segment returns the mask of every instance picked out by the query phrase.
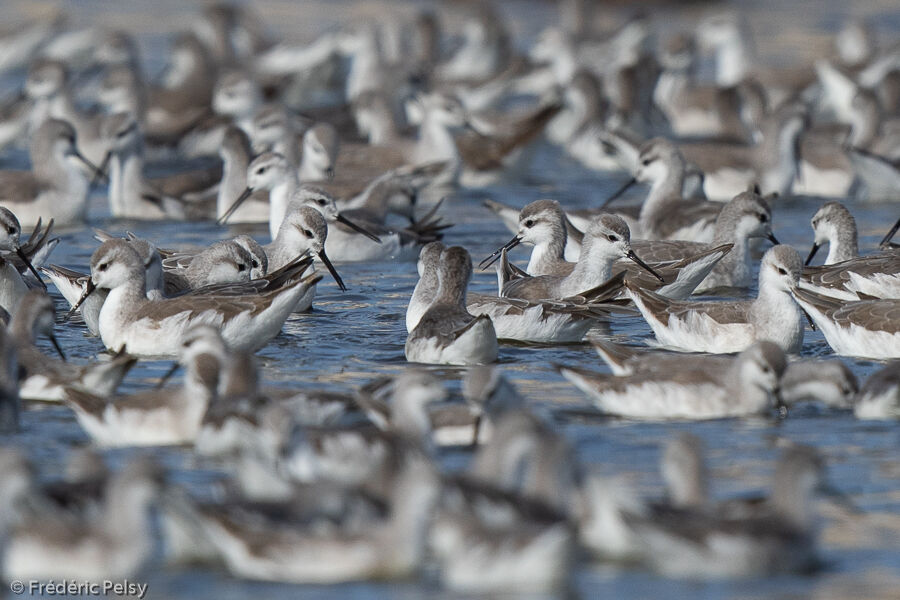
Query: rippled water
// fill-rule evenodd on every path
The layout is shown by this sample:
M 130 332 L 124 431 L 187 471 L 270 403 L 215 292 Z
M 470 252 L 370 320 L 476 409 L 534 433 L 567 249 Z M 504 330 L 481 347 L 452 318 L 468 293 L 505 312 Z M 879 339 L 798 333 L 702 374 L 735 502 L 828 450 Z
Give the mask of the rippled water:
M 895 423 L 862 423 L 848 413 L 801 409 L 784 419 L 725 420 L 702 423 L 644 424 L 582 416 L 558 416 L 556 423 L 577 449 L 580 461 L 607 474 L 626 473 L 642 493 L 657 494 L 662 490 L 657 467 L 659 443 L 684 430 L 702 436 L 709 450 L 714 493 L 721 496 L 748 494 L 766 488 L 779 443 L 788 441 L 818 446 L 828 459 L 831 482 L 852 497 L 866 514 L 849 522 L 845 515 L 829 514 L 820 540 L 827 568 L 817 576 L 700 584 L 671 582 L 640 571 L 584 567 L 575 574 L 573 586 L 577 596 L 621 598 L 739 598 L 876 597 L 898 597 L 900 584 L 900 468 L 897 461 L 900 426 Z M 329 277 L 321 282 L 313 313 L 292 316 L 279 336 L 259 353 L 265 381 L 286 386 L 317 385 L 341 390 L 404 368 L 405 308 L 416 280 L 415 264 L 339 264 L 339 270 L 350 290 L 342 294 Z M 447 233 L 446 242 L 465 246 L 477 261 L 509 237 L 507 230 L 480 203 L 486 197 L 522 206 L 539 197 L 553 197 L 572 207 L 591 206 L 610 193 L 625 177 L 585 171 L 551 147 L 539 147 L 528 180 L 452 195 L 443 211 L 457 225 Z M 222 571 L 203 569 L 153 569 L 144 578 L 150 582 L 150 597 L 236 598 L 254 595 L 267 598 L 310 597 L 322 598 L 451 596 L 428 581 L 319 587 L 299 587 L 238 581 Z M 585 408 L 585 398 L 553 370 L 553 363 L 569 363 L 605 369 L 587 344 L 556 346 L 502 345 L 499 359 L 509 377 L 534 406 Z M 0 441 L 27 449 L 47 476 L 58 474 L 68 449 L 90 442 L 66 407 L 53 405 L 28 405 L 20 434 Z M 110 221 L 103 189 L 94 194 L 91 226 L 115 232 L 130 230 L 164 247 L 182 244 L 207 244 L 230 233 L 210 223 L 172 224 Z M 804 253 L 812 242 L 809 220 L 822 201 L 815 199 L 785 199 L 773 204 L 776 237 Z M 189 449 L 152 450 L 171 470 L 173 480 L 205 495 L 222 474 L 219 463 L 195 458 Z M 890 222 L 896 220 L 899 205 L 869 205 L 847 201 L 860 229 L 860 248 L 872 250 Z M 84 271 L 96 245 L 89 228 L 60 231 L 63 240 L 51 261 Z M 57 326 L 60 342 L 73 360 L 88 360 L 104 349 L 98 339 L 87 337 L 82 325 Z M 611 333 L 616 340 L 639 346 L 653 336 L 639 316 L 614 318 Z M 125 392 L 152 386 L 170 363 L 142 362 L 128 375 Z M 834 28 L 839 19 L 826 13 L 810 24 L 789 12 L 785 27 L 805 27 L 810 39 Z M 806 331 L 802 356 L 826 356 L 832 353 L 819 332 Z M 533 31 L 549 8 L 531 3 L 512 3 L 545 12 L 525 15 L 515 26 Z M 494 273 L 476 273 L 472 289 L 487 293 L 495 288 Z M 845 360 L 861 380 L 879 366 L 876 362 Z M 141 40 L 148 48 L 162 48 L 155 21 L 150 21 L 151 34 Z M 458 387 L 460 369 L 435 369 L 454 388 Z M 277 14 L 289 14 L 289 3 L 267 2 Z M 99 1 L 84 4 L 89 15 L 108 5 Z M 133 452 L 122 450 L 108 453 L 116 464 Z M 448 464 L 463 465 L 466 457 L 457 452 L 448 457 Z M 897 8 L 884 14 L 896 33 Z M 759 9 L 754 18 L 770 23 L 775 17 Z M 261 241 L 268 241 L 264 225 L 251 231 Z M 53 294 L 60 314 L 68 308 L 54 289 Z M 525 259 L 525 250 L 517 250 L 514 259 Z M 792 44 L 779 37 L 782 49 Z M 867 10 L 883 10 L 876 3 Z

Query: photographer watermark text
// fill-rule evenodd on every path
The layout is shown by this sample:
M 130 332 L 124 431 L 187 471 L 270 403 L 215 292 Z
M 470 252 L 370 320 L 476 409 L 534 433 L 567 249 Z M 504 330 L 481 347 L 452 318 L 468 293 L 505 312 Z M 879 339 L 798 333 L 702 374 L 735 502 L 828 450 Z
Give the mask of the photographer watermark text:
M 68 580 L 64 579 L 59 581 L 51 580 L 44 581 L 32 580 L 25 581 L 15 580 L 10 583 L 10 589 L 15 595 L 74 596 L 110 596 L 131 597 L 143 600 L 148 588 L 148 584 L 135 582 L 127 580 L 115 581 L 106 580 L 102 581 L 90 581 Z

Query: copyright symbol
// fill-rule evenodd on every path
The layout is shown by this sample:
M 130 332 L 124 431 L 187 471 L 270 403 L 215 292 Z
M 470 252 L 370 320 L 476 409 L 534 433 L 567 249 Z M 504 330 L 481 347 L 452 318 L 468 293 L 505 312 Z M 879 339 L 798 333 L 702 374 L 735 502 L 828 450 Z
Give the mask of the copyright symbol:
M 10 584 L 10 589 L 14 594 L 19 595 L 23 593 L 25 589 L 23 582 L 18 580 L 13 580 Z

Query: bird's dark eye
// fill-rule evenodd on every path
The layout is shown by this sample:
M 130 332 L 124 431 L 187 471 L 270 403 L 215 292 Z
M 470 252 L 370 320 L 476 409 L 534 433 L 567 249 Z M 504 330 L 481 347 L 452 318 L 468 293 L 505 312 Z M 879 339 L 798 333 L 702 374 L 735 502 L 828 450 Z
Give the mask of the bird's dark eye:
M 12 226 L 9 226 L 7 230 L 10 235 L 12 235 L 16 233 L 16 229 Z
M 647 166 L 653 162 L 649 159 L 645 159 L 641 161 L 643 166 Z
M 256 173 L 257 175 L 261 175 L 265 174 L 268 169 L 268 167 L 261 167 L 257 169 Z
M 303 232 L 306 237 L 311 238 L 313 237 L 313 233 L 309 230 L 308 229 L 304 229 Z
M 243 263 L 239 263 L 237 266 L 238 273 L 239 272 L 244 272 L 247 268 L 245 264 Z
M 763 365 L 762 368 L 762 372 L 764 373 L 768 373 L 772 370 L 771 369 L 768 365 Z
M 782 268 L 778 268 L 778 272 L 782 275 L 787 275 L 787 271 L 786 270 Z
M 533 227 L 534 223 L 534 221 L 530 219 L 528 220 L 526 220 L 524 224 L 527 228 L 529 228 Z
M 254 269 L 259 267 L 259 262 L 255 260 L 254 259 L 251 263 L 252 268 L 254 268 Z
M 759 214 L 758 217 L 759 221 L 763 223 L 767 222 L 768 218 L 769 217 L 765 214 Z
M 108 263 L 103 263 L 99 265 L 98 266 L 98 270 L 102 272 L 107 270 L 108 266 Z
M 619 238 L 614 234 L 608 234 L 606 238 L 610 241 L 617 241 Z
M 319 198 L 315 201 L 321 206 L 325 206 L 327 202 L 326 199 L 322 198 Z

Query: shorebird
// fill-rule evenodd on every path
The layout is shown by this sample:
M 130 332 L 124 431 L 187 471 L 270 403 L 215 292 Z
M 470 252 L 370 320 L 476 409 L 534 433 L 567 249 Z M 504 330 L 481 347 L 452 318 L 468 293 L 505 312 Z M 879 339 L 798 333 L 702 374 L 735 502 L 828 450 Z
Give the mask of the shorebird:
M 535 301 L 560 299 L 579 295 L 605 283 L 611 279 L 613 272 L 613 263 L 620 258 L 630 259 L 664 284 L 663 278 L 639 258 L 630 246 L 630 231 L 622 218 L 608 213 L 593 221 L 585 234 L 579 259 L 569 274 L 561 275 L 544 275 L 516 279 L 505 284 L 500 293 L 501 297 L 516 298 Z
M 109 148 L 100 169 L 109 168 L 109 199 L 112 214 L 117 217 L 145 219 L 173 218 L 178 219 L 197 218 L 211 212 L 189 200 L 191 195 L 202 195 L 219 182 L 222 173 L 218 167 L 181 172 L 168 176 L 149 178 L 144 175 L 143 140 L 139 124 L 132 113 L 120 113 L 105 118 L 101 126 L 101 136 L 109 141 Z
M 900 419 L 900 362 L 895 360 L 890 362 L 884 367 L 870 376 L 860 390 L 853 403 L 854 414 L 857 418 L 870 420 L 883 419 Z
M 472 272 L 471 260 L 466 250 L 460 247 L 451 247 L 443 251 L 438 267 L 438 285 L 433 301 L 409 334 L 405 346 L 405 354 L 408 361 L 436 364 L 484 364 L 496 361 L 498 349 L 496 333 L 489 317 L 485 316 L 475 317 L 469 313 L 465 305 L 466 291 Z
M 51 299 L 44 293 L 33 290 L 25 294 L 25 301 L 10 323 L 9 330 L 15 340 L 20 371 L 20 397 L 30 400 L 62 401 L 65 387 L 75 387 L 102 396 L 112 395 L 136 360 L 128 355 L 117 356 L 107 361 L 85 365 L 78 365 L 66 362 L 65 356 L 53 332 L 54 308 Z M 36 345 L 38 335 L 46 335 L 63 360 L 58 360 L 44 354 Z
M 808 123 L 808 109 L 800 102 L 787 102 L 765 117 L 761 127 L 761 140 L 752 146 L 709 142 L 681 144 L 679 148 L 686 161 L 693 163 L 704 173 L 704 191 L 709 199 L 727 199 L 751 185 L 758 184 L 762 194 L 775 193 L 783 197 L 791 192 L 793 182 L 799 173 L 799 137 Z
M 814 242 L 805 263 L 808 266 L 821 246 L 828 244 L 828 254 L 823 265 L 829 265 L 859 257 L 856 222 L 851 213 L 840 202 L 832 201 L 826 203 L 816 211 L 811 220 L 811 224 L 814 234 Z
M 845 301 L 826 296 L 801 288 L 795 288 L 792 292 L 794 298 L 810 318 L 817 328 L 821 330 L 831 348 L 839 355 L 863 357 L 877 359 L 890 359 L 900 357 L 900 299 L 870 299 L 855 301 Z
M 792 447 L 784 452 L 776 465 L 771 496 L 762 507 L 751 514 L 733 516 L 694 509 L 659 511 L 644 515 L 626 515 L 626 519 L 640 543 L 641 553 L 653 569 L 668 577 L 699 579 L 712 579 L 763 576 L 779 573 L 809 572 L 820 565 L 816 555 L 811 502 L 816 493 L 832 493 L 825 479 L 823 461 L 814 450 L 806 447 Z
M 38 219 L 37 226 L 28 242 L 23 246 L 20 242 L 21 228 L 17 218 L 8 208 L 0 207 L 0 251 L 5 255 L 0 255 L 0 307 L 11 315 L 15 314 L 26 292 L 32 287 L 47 289 L 34 267 L 31 258 L 37 258 L 39 267 L 59 241 L 47 240 L 53 225 L 52 220 L 44 232 L 40 230 L 40 219 Z M 34 275 L 35 280 L 28 278 L 26 270 Z
M 203 528 L 233 574 L 257 580 L 328 584 L 374 578 L 394 578 L 408 576 L 419 567 L 424 555 L 424 540 L 433 507 L 439 495 L 440 483 L 432 465 L 414 452 L 402 458 L 388 495 L 389 512 L 381 516 L 329 524 L 327 519 L 297 520 L 264 514 L 262 505 L 255 510 L 231 511 L 214 505 L 198 507 Z
M 796 251 L 789 246 L 779 245 L 767 251 L 762 260 L 759 277 L 759 294 L 755 300 L 694 302 L 690 301 L 673 301 L 626 283 L 627 295 L 632 299 L 653 331 L 660 345 L 689 351 L 721 353 L 741 351 L 757 340 L 769 340 L 778 344 L 785 352 L 798 353 L 803 340 L 804 324 L 802 311 L 792 295 L 800 276 L 802 261 Z
M 576 367 L 560 366 L 561 374 L 592 399 L 603 412 L 628 418 L 645 419 L 710 419 L 758 414 L 764 413 L 774 407 L 780 378 L 787 367 L 784 352 L 776 344 L 769 342 L 756 342 L 733 359 L 727 359 L 727 365 L 718 357 L 693 357 L 682 365 L 674 360 L 653 370 L 639 370 L 629 375 L 611 376 Z
M 843 409 L 850 408 L 859 388 L 857 378 L 844 362 L 837 360 L 811 360 L 796 360 L 789 363 L 786 371 L 781 380 L 779 394 L 781 400 L 786 407 L 791 407 L 803 402 L 816 402 L 830 408 Z
M 174 445 L 191 443 L 196 439 L 202 420 L 210 405 L 217 397 L 220 374 L 223 367 L 221 360 L 225 355 L 224 344 L 218 332 L 210 327 L 190 327 L 180 338 L 179 362 L 187 369 L 183 385 L 177 390 L 155 389 L 128 396 L 113 397 L 97 395 L 95 391 L 67 388 L 64 392 L 64 401 L 72 408 L 79 423 L 97 444 L 108 447 Z
M 88 581 L 98 581 L 131 577 L 141 569 L 153 553 L 152 535 L 147 511 L 159 490 L 161 477 L 156 466 L 144 458 L 132 462 L 110 478 L 103 495 L 102 509 L 99 514 L 75 520 L 62 515 L 58 510 L 42 511 L 17 527 L 8 537 L 3 558 L 3 572 L 5 578 L 35 578 L 40 580 L 82 578 Z
M 253 156 L 249 139 L 242 129 L 230 125 L 225 131 L 219 155 L 223 162 L 222 177 L 218 187 L 216 203 L 216 219 L 225 219 L 225 214 L 247 187 L 247 178 L 248 168 Z M 268 197 L 265 189 L 255 192 L 237 209 L 228 216 L 228 220 L 233 223 L 256 222 L 267 222 L 269 214 Z
M 217 293 L 203 294 L 170 299 L 152 300 L 146 297 L 144 266 L 139 256 L 124 240 L 109 240 L 94 252 L 91 263 L 91 276 L 81 300 L 87 299 L 97 289 L 110 289 L 99 315 L 100 336 L 106 346 L 117 351 L 122 349 L 135 356 L 173 355 L 177 350 L 177 341 L 192 324 L 218 324 L 227 345 L 237 351 L 259 349 L 278 333 L 298 301 L 322 276 L 317 274 L 302 276 L 312 260 L 308 259 L 296 261 L 281 271 L 278 276 L 270 280 L 261 280 L 263 285 L 246 289 L 238 287 L 236 294 Z
M 43 216 L 52 215 L 58 225 L 67 225 L 84 221 L 87 211 L 88 179 L 77 166 L 69 161 L 69 157 L 73 156 L 90 167 L 95 173 L 98 169 L 80 154 L 76 146 L 74 129 L 66 122 L 50 118 L 35 132 L 30 147 L 32 171 L 0 171 L 0 204 L 14 212 L 23 226 L 32 228 Z

